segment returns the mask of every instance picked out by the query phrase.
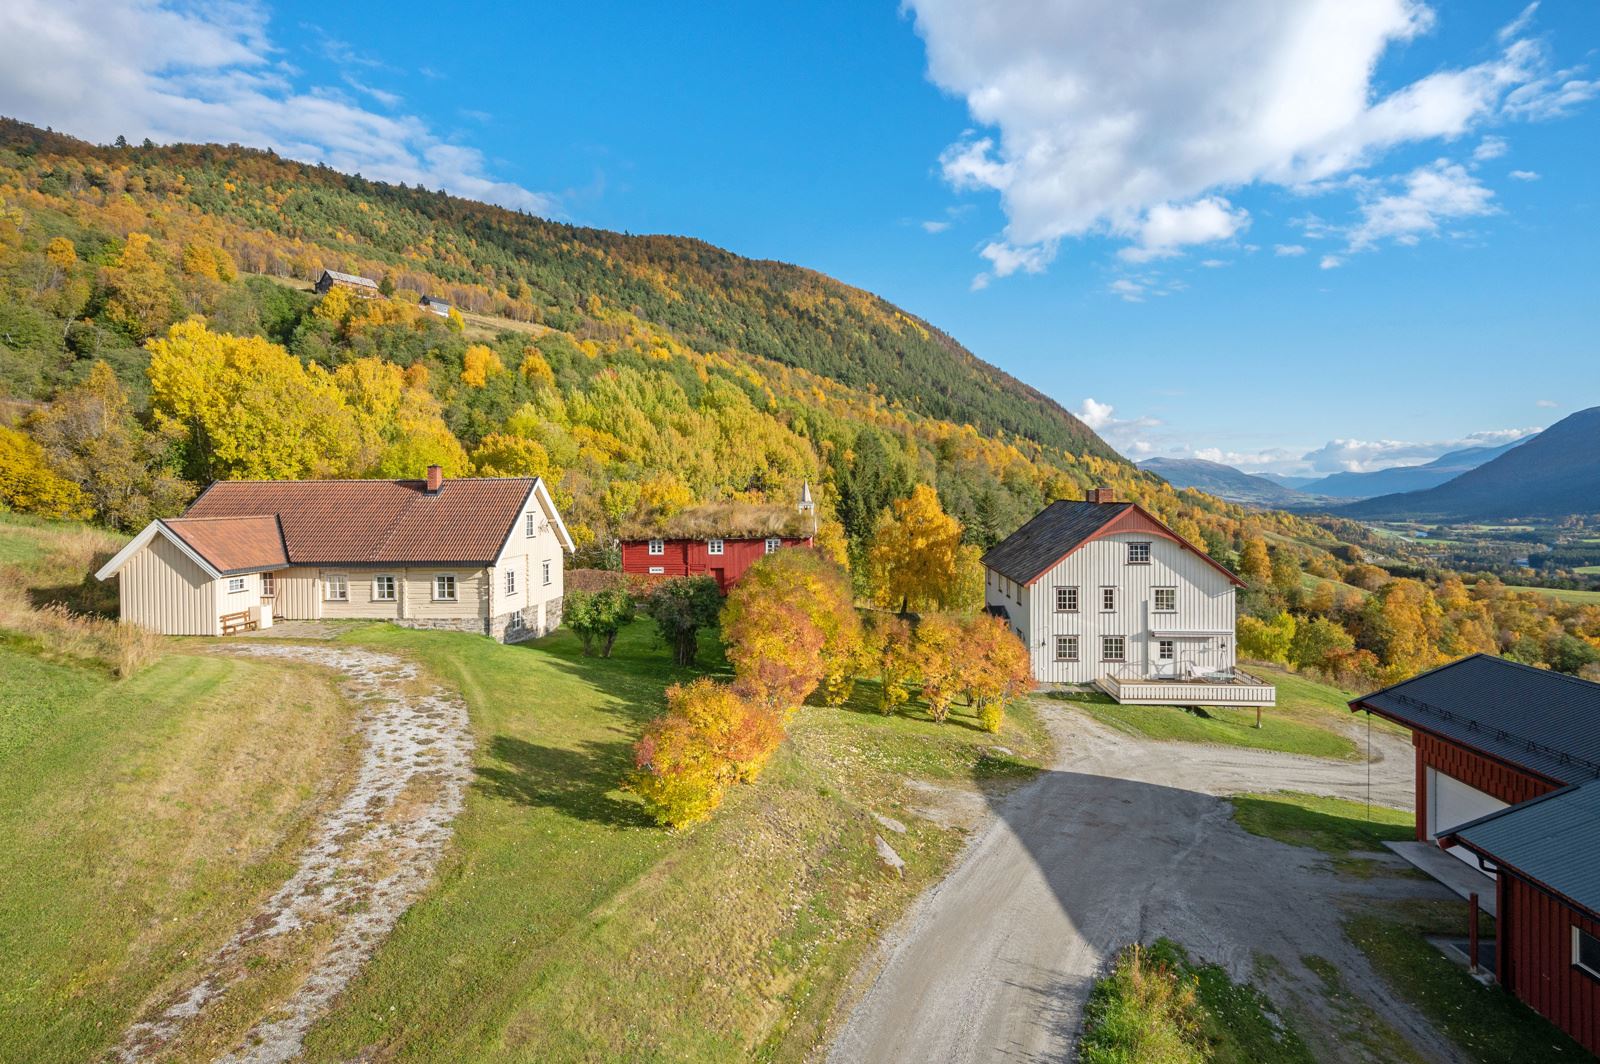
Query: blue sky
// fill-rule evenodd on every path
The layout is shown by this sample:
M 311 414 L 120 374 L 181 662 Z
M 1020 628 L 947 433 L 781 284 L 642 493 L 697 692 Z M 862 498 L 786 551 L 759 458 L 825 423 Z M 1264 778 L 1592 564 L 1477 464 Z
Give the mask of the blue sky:
M 749 256 L 795 261 L 885 295 L 1085 416 L 1126 454 L 1202 454 L 1262 470 L 1374 468 L 1540 425 L 1600 401 L 1596 158 L 1600 144 L 1600 5 L 1582 0 L 1531 7 L 1373 0 L 1222 0 L 1212 5 L 1021 0 L 1002 6 L 959 0 L 793 5 L 485 4 L 468 17 L 434 5 L 388 4 L 380 18 L 360 7 L 247 0 L 221 5 L 17 0 L 0 11 L 0 111 L 90 137 L 241 140 L 388 179 L 414 181 L 613 230 L 691 234 Z

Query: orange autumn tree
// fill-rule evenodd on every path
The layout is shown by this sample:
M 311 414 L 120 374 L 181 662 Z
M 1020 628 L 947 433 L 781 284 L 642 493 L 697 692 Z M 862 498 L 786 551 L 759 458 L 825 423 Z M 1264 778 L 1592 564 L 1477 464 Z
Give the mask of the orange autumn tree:
M 733 688 L 702 677 L 687 685 L 675 685 L 667 690 L 668 713 L 649 724 L 635 748 L 635 769 L 625 784 L 642 798 L 653 817 L 661 824 L 678 830 L 708 818 L 733 784 L 753 782 L 784 737 L 778 716 L 746 701 Z
M 1003 725 L 1006 702 L 1032 687 L 1031 664 L 1026 649 L 1010 628 L 997 618 L 981 613 L 964 624 L 959 659 L 960 683 L 970 704 L 974 706 L 981 724 L 991 733 L 998 733 Z
M 790 549 L 764 556 L 747 571 L 729 595 L 722 613 L 723 638 L 739 684 L 749 697 L 775 710 L 790 714 L 820 685 L 824 686 L 830 704 L 840 704 L 849 697 L 853 677 L 862 665 L 862 628 L 853 604 L 848 578 L 839 565 L 811 550 Z
M 952 701 L 962 686 L 964 661 L 970 657 L 970 650 L 964 645 L 967 633 L 959 622 L 949 616 L 936 614 L 924 617 L 916 627 L 913 643 L 913 655 L 922 683 L 921 693 L 931 718 L 941 724 L 947 718 Z
M 910 698 L 909 686 L 916 673 L 915 645 L 911 626 L 905 619 L 877 613 L 871 617 L 865 633 L 865 657 L 876 670 L 880 684 L 878 708 L 885 715 L 891 715 Z

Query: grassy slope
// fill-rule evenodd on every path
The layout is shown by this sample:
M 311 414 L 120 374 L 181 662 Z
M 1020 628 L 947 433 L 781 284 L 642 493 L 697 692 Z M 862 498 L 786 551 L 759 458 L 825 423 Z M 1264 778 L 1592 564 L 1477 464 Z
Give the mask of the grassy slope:
M 131 1022 L 147 997 L 176 988 L 286 876 L 320 804 L 319 781 L 349 763 L 348 708 L 320 675 L 245 662 L 175 652 L 129 681 L 113 682 L 97 671 L 45 662 L 32 655 L 0 646 L 0 854 L 0 1059 L 39 1061 L 91 1060 Z
M 344 1059 L 369 1049 L 394 1060 L 507 1060 L 798 1059 L 814 1043 L 841 985 L 880 926 L 944 868 L 960 846 L 960 834 L 907 815 L 901 806 L 903 773 L 960 780 L 1028 771 L 1013 761 L 984 756 L 994 740 L 959 719 L 944 727 L 851 710 L 803 709 L 792 725 L 791 738 L 756 786 L 739 789 L 710 823 L 679 837 L 647 824 L 636 801 L 617 788 L 642 722 L 660 711 L 664 685 L 680 677 L 646 624 L 625 631 L 611 661 L 583 659 L 572 636 L 562 632 L 531 646 L 505 647 L 478 638 L 371 627 L 349 637 L 360 642 L 414 655 L 448 682 L 460 684 L 472 710 L 478 776 L 435 889 L 413 909 L 308 1044 L 310 1060 Z M 905 819 L 907 834 L 886 833 L 909 866 L 904 880 L 886 871 L 872 851 L 877 828 L 868 810 Z M 1009 722 L 999 742 L 1037 761 L 1046 739 L 1027 716 Z
M 1222 744 L 1341 759 L 1355 759 L 1361 756 L 1358 746 L 1342 730 L 1350 727 L 1353 719 L 1347 707 L 1348 693 L 1288 671 L 1250 664 L 1250 668 L 1277 687 L 1278 706 L 1262 711 L 1262 727 L 1256 729 L 1254 709 L 1208 707 L 1203 717 L 1175 707 L 1118 705 L 1099 692 L 1061 696 L 1106 725 L 1156 740 Z

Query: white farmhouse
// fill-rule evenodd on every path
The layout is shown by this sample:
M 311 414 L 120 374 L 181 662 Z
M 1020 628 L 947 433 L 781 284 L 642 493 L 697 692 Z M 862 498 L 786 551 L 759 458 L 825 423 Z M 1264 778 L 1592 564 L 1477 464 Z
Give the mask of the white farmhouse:
M 274 619 L 384 619 L 403 626 L 474 632 L 509 642 L 542 636 L 561 623 L 564 556 L 574 545 L 546 487 L 540 478 L 465 478 L 446 481 L 439 466 L 430 466 L 425 480 L 235 481 L 213 483 L 180 518 L 155 520 L 95 574 L 102 580 L 118 578 L 121 618 L 164 634 L 214 636 L 270 626 Z
M 1134 502 L 1117 501 L 1110 489 L 1090 489 L 1084 502 L 1056 501 L 984 555 L 986 610 L 1006 621 L 1029 650 L 1036 682 L 1097 685 L 1117 700 L 1130 703 L 1261 706 L 1274 704 L 1274 688 L 1235 669 L 1235 591 L 1241 580 Z

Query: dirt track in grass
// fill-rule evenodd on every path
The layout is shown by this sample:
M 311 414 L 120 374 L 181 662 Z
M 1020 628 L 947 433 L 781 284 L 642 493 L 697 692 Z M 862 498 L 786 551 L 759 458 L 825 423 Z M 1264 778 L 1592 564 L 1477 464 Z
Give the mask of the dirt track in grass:
M 253 643 L 232 645 L 227 652 L 281 661 L 288 668 L 307 665 L 339 670 L 345 694 L 362 707 L 357 723 L 364 749 L 353 785 L 319 823 L 288 881 L 209 959 L 199 980 L 152 1003 L 143 1018 L 129 1028 L 112 1055 L 128 1063 L 168 1052 L 201 1051 L 229 1064 L 275 1064 L 299 1056 L 307 1030 L 358 972 L 408 908 L 424 891 L 451 834 L 471 773 L 471 741 L 466 705 L 455 695 L 420 679 L 416 665 L 394 656 L 362 649 Z M 225 1018 L 240 1006 L 229 998 L 262 996 L 243 989 L 257 971 L 287 954 L 294 957 L 285 984 L 270 992 L 260 1019 L 230 1045 L 215 1044 L 220 1030 L 238 1029 Z

